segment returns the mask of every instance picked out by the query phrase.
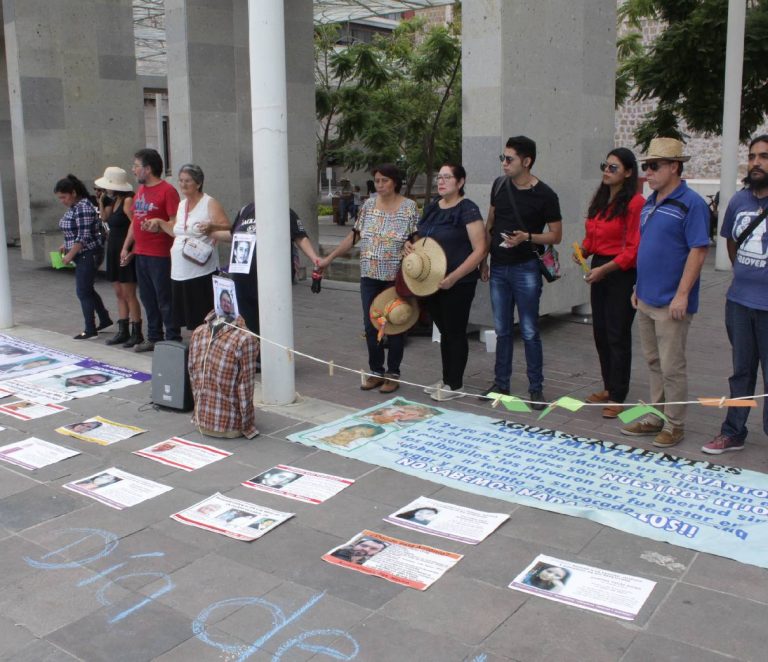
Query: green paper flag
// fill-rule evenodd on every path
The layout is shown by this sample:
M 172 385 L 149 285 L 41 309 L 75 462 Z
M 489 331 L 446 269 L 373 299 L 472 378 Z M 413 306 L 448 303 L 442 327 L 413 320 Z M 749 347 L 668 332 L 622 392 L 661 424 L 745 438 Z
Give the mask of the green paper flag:
M 572 412 L 576 412 L 583 407 L 585 403 L 583 402 L 567 396 L 565 396 L 558 399 L 554 404 L 558 406 L 566 409 Z
M 542 411 L 537 420 L 540 420 L 551 412 L 555 407 L 555 405 L 551 405 Z
M 505 407 L 508 411 L 525 412 L 529 412 L 530 410 L 527 404 L 519 398 L 515 396 L 502 394 L 493 392 L 487 394 L 487 397 L 493 401 L 499 400 Z
M 618 417 L 623 423 L 627 424 L 638 419 L 647 414 L 652 414 L 666 421 L 668 420 L 664 413 L 652 406 L 648 405 L 637 405 L 619 413 Z

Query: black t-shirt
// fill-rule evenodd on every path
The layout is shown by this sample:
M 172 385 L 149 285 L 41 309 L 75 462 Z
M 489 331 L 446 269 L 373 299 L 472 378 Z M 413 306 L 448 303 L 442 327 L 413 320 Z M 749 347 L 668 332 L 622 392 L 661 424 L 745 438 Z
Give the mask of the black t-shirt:
M 482 215 L 477 205 L 470 200 L 465 198 L 452 208 L 446 209 L 440 208 L 437 202 L 430 203 L 425 209 L 425 213 L 418 225 L 417 230 L 419 237 L 431 237 L 442 247 L 446 254 L 447 262 L 446 276 L 460 266 L 472 252 L 472 245 L 467 230 L 467 225 L 478 220 L 482 222 Z M 472 282 L 478 279 L 480 270 L 476 269 L 460 279 L 458 283 Z
M 535 258 L 534 249 L 542 253 L 544 247 L 524 242 L 515 248 L 505 248 L 499 245 L 503 242 L 501 232 L 510 234 L 516 230 L 538 234 L 543 232 L 548 223 L 562 221 L 558 195 L 544 182 L 538 181 L 532 188 L 520 190 L 510 181 L 508 185 L 504 183 L 505 175 L 495 181 L 492 189 L 490 203 L 495 212 L 491 238 L 490 254 L 492 263 L 505 265 L 522 263 Z M 510 201 L 508 190 L 512 192 L 522 223 L 518 218 Z
M 256 233 L 255 207 L 254 203 L 250 203 L 242 208 L 235 219 L 231 230 L 232 234 L 239 233 Z M 292 242 L 307 236 L 307 234 L 298 216 L 294 210 L 290 208 L 290 236 Z M 230 274 L 233 280 L 254 281 L 256 274 L 256 261 L 254 253 L 249 274 L 242 274 L 234 273 Z

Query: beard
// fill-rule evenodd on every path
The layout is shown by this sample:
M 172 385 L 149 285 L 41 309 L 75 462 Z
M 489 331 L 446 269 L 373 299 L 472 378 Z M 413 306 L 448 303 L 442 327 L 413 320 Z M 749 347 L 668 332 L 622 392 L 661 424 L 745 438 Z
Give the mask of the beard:
M 748 171 L 748 176 L 747 176 L 750 188 L 757 190 L 762 190 L 768 188 L 768 173 L 766 173 L 760 169 L 756 168 L 753 168 Z

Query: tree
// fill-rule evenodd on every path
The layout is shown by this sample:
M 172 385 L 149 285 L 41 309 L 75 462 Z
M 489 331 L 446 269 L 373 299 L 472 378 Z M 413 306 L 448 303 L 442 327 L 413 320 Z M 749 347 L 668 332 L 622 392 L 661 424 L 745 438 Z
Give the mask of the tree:
M 682 121 L 688 129 L 707 135 L 720 134 L 722 129 L 723 98 L 728 0 L 626 0 L 619 10 L 619 19 L 632 28 L 639 29 L 644 18 L 663 21 L 667 26 L 648 48 L 643 48 L 636 33 L 619 41 L 619 63 L 617 81 L 617 103 L 621 103 L 629 94 L 635 101 L 656 100 L 656 108 L 641 122 L 635 133 L 638 144 L 646 148 L 652 138 L 659 135 L 685 138 L 681 128 Z M 741 138 L 746 139 L 763 123 L 768 112 L 768 48 L 768 0 L 742 0 L 747 3 L 741 123 Z

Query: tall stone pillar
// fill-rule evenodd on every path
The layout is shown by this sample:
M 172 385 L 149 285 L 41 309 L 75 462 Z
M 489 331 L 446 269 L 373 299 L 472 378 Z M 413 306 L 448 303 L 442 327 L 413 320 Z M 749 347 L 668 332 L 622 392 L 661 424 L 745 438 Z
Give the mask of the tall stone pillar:
M 5 43 L 4 34 L 0 32 L 0 185 L 2 189 L 6 239 L 8 243 L 13 243 L 20 238 L 13 153 L 10 106 L 8 91 L 7 59 L 5 52 Z M 2 14 L 2 8 L 0 4 L 0 17 Z
M 248 40 L 247 0 L 218 0 L 214 5 L 208 0 L 166 0 L 166 20 L 168 59 L 169 114 L 171 131 L 171 152 L 175 171 L 185 161 L 195 162 L 203 168 L 206 176 L 206 191 L 219 200 L 232 219 L 241 206 L 253 199 L 253 185 Z M 313 49 L 313 17 L 311 0 L 286 0 L 286 49 L 288 93 L 288 127 L 290 170 L 290 204 L 301 217 L 313 239 L 317 238 L 315 165 Z
M 469 176 L 468 194 L 486 213 L 493 179 L 502 173 L 498 158 L 509 135 L 527 135 L 536 141 L 538 156 L 532 172 L 558 192 L 563 219 L 563 241 L 559 247 L 565 275 L 559 282 L 544 285 L 541 314 L 567 310 L 588 300 L 589 292 L 578 267 L 570 261 L 571 242 L 582 239 L 586 206 L 600 179 L 598 164 L 613 146 L 616 21 L 616 3 L 602 0 L 541 0 L 535 3 L 518 0 L 486 0 L 463 4 L 463 160 Z M 487 287 L 480 286 L 473 310 L 472 323 L 493 326 Z
M 109 164 L 129 169 L 134 151 L 144 143 L 142 96 L 137 84 L 131 0 L 68 0 L 62 3 L 43 0 L 2 0 L 19 227 L 23 258 L 41 260 L 61 243 L 57 223 L 63 211 L 52 192 L 55 181 L 71 172 L 91 185 Z

